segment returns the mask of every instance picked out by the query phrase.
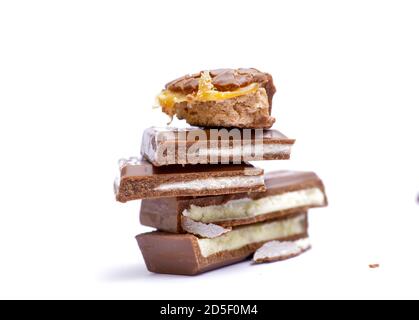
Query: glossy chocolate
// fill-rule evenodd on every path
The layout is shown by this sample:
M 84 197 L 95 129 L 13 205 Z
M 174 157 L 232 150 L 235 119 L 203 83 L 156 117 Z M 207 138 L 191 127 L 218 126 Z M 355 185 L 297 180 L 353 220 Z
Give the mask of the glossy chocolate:
M 134 164 L 126 163 L 121 166 L 120 175 L 115 184 L 116 199 L 121 202 L 138 199 L 180 196 L 197 196 L 223 194 L 258 191 L 264 191 L 263 170 L 255 167 L 247 163 L 236 165 L 189 165 L 183 166 L 179 165 L 155 167 L 147 161 L 139 160 Z
M 144 225 L 170 232 L 183 233 L 181 222 L 182 212 L 192 206 L 205 207 L 209 206 L 222 205 L 230 201 L 247 198 L 257 200 L 269 196 L 278 195 L 295 191 L 313 188 L 318 188 L 324 193 L 324 204 L 320 206 L 327 206 L 327 199 L 323 183 L 319 177 L 313 172 L 291 171 L 276 171 L 265 174 L 265 178 L 266 192 L 241 193 L 200 197 L 176 197 L 161 199 L 147 199 L 142 201 L 140 213 L 140 222 Z M 317 204 L 311 206 L 297 207 L 247 218 L 221 221 L 215 223 L 224 227 L 243 225 L 274 219 L 286 216 L 302 210 L 306 210 L 310 208 L 319 207 Z
M 200 250 L 197 237 L 191 234 L 175 234 L 158 231 L 148 233 L 140 234 L 136 238 L 148 270 L 151 272 L 169 274 L 192 275 L 198 274 L 242 261 L 248 258 L 259 248 L 268 241 L 259 242 L 246 245 L 238 249 L 216 253 L 207 257 L 203 257 Z M 291 241 L 308 237 L 308 229 L 307 214 L 305 213 L 305 217 L 302 222 L 304 231 L 303 233 L 293 235 L 288 237 L 268 240 Z

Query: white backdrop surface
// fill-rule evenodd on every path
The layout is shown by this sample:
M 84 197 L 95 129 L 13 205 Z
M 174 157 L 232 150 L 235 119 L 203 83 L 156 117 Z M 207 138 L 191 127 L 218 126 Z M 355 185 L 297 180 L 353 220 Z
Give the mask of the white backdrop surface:
M 419 206 L 415 203 L 419 189 L 418 115 L 419 105 L 419 2 L 413 1 L 155 1 L 1 1 L 0 6 L 0 195 L 0 298 L 149 298 L 211 299 L 358 298 L 419 298 L 419 251 Z M 316 171 L 325 181 L 330 203 L 328 208 L 310 212 L 310 233 L 314 249 L 301 257 L 280 263 L 252 266 L 247 261 L 196 277 L 185 277 L 151 274 L 146 270 L 134 238 L 137 233 L 149 230 L 138 223 L 139 202 L 120 204 L 114 200 L 112 185 L 119 156 L 139 155 L 141 131 L 150 125 L 165 125 L 167 118 L 160 111 L 151 109 L 156 94 L 166 82 L 186 73 L 217 67 L 255 67 L 273 74 L 277 87 L 273 111 L 278 120 L 274 127 L 297 139 L 291 161 L 258 163 L 267 170 L 284 168 Z M 368 269 L 369 263 L 380 263 L 380 269 Z

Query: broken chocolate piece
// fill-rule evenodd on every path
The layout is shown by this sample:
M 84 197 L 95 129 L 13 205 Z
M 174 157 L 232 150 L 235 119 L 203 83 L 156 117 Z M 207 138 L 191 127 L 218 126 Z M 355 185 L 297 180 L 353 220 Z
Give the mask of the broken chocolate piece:
M 261 128 L 270 128 L 276 120 L 271 116 L 272 98 L 276 90 L 271 76 L 256 69 L 249 69 L 218 69 L 185 76 L 168 83 L 165 90 L 160 93 L 157 99 L 163 111 L 170 116 L 176 115 L 180 119 L 184 119 L 191 125 L 218 127 Z
M 261 191 L 265 190 L 263 175 L 263 170 L 255 167 L 247 163 L 228 165 L 189 165 L 185 166 L 177 165 L 156 167 L 147 161 L 135 158 L 130 161 L 120 161 L 120 175 L 115 182 L 115 187 L 116 199 L 121 202 L 125 202 L 130 200 L 161 197 L 188 196 L 198 196 Z
M 210 70 L 209 72 L 212 79 L 212 83 L 216 89 L 222 92 L 225 91 L 232 91 L 247 86 L 252 83 L 257 83 L 266 90 L 271 105 L 272 98 L 276 90 L 274 86 L 272 77 L 270 74 L 261 72 L 259 70 L 252 68 L 240 68 L 238 69 L 222 69 Z M 165 88 L 174 92 L 186 94 L 197 93 L 199 86 L 199 79 L 203 71 L 190 75 L 186 75 L 170 82 L 166 84 Z
M 182 197 L 158 199 L 146 199 L 141 202 L 140 220 L 143 225 L 154 227 L 161 230 L 177 233 L 185 232 L 181 224 L 182 217 L 187 217 L 197 222 L 217 224 L 225 228 L 229 227 L 254 223 L 286 216 L 297 211 L 306 210 L 310 208 L 327 206 L 327 199 L 323 183 L 315 173 L 311 172 L 287 171 L 268 172 L 265 176 L 266 192 L 246 193 L 200 197 Z
M 218 225 L 212 223 L 208 224 L 197 222 L 187 217 L 182 217 L 181 224 L 182 222 L 182 227 L 183 231 L 202 237 L 207 238 L 214 238 L 231 231 L 231 228 L 225 228 Z
M 253 260 L 256 263 L 264 263 L 271 262 L 280 261 L 292 258 L 297 256 L 310 249 L 311 247 L 310 243 L 307 237 L 306 238 L 293 241 L 277 241 L 279 240 L 271 241 L 266 243 L 262 246 L 254 253 Z
M 191 234 L 174 234 L 157 231 L 145 234 L 141 234 L 136 237 L 147 267 L 149 271 L 159 273 L 194 275 L 241 261 L 247 258 L 266 242 L 274 240 L 287 241 L 295 240 L 307 237 L 307 216 L 306 212 L 301 212 L 291 217 L 245 226 L 235 228 L 231 231 L 218 237 L 211 239 L 201 239 Z
M 195 127 L 178 129 L 169 127 L 163 128 L 152 127 L 144 130 L 142 141 L 141 154 L 156 166 L 179 164 L 194 164 L 239 163 L 244 161 L 275 160 L 290 159 L 291 148 L 295 141 L 294 139 L 290 139 L 277 130 L 247 129 L 206 129 Z

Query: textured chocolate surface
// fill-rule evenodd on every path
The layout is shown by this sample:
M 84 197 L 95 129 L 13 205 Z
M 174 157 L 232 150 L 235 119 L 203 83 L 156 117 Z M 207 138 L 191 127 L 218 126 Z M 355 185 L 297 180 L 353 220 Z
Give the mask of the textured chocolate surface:
M 275 121 L 275 118 L 271 116 L 271 108 L 269 104 L 268 97 L 264 88 L 260 88 L 255 92 L 249 93 L 232 98 L 220 100 L 214 100 L 204 101 L 196 100 L 179 102 L 174 104 L 174 110 L 167 110 L 169 115 L 176 114 L 178 119 L 185 119 L 190 125 L 207 127 L 242 128 L 271 128 Z
M 230 91 L 247 86 L 252 83 L 258 83 L 261 87 L 265 88 L 269 101 L 269 103 L 272 107 L 272 97 L 276 91 L 271 74 L 262 72 L 253 68 L 240 68 L 238 69 L 220 69 L 210 70 L 210 74 L 212 78 L 212 83 L 217 90 L 222 91 Z M 198 91 L 198 79 L 200 78 L 201 72 L 190 75 L 186 75 L 170 82 L 165 87 L 169 90 L 175 92 L 186 94 L 194 93 Z
M 290 159 L 291 148 L 295 141 L 287 137 L 277 130 L 232 129 L 221 132 L 216 129 L 206 129 L 197 127 L 181 128 L 166 127 L 162 128 L 152 127 L 145 130 L 143 134 L 141 153 L 144 157 L 156 166 L 178 164 L 196 164 L 221 163 L 222 160 L 227 159 L 231 162 L 239 160 L 241 161 L 274 160 Z M 218 149 L 225 153 L 227 148 L 231 153 L 227 156 L 223 156 L 211 157 L 208 150 Z M 206 156 L 200 157 L 191 157 L 196 154 L 190 151 L 196 151 L 198 137 L 199 139 L 199 149 Z M 251 155 L 251 146 L 255 152 L 255 143 L 263 146 L 260 153 Z M 233 148 L 240 151 L 238 157 L 234 157 L 232 153 Z M 233 142 L 233 139 L 229 139 L 229 133 L 233 137 L 239 136 L 240 140 Z
M 171 117 L 176 115 L 178 119 L 184 119 L 189 125 L 208 127 L 241 128 L 271 128 L 275 121 L 275 117 L 271 116 L 273 96 L 276 90 L 271 75 L 252 68 L 247 69 L 220 69 L 207 71 L 181 77 L 167 84 L 165 90 L 157 97 L 163 111 Z M 212 92 L 209 96 L 204 93 Z M 206 83 L 200 87 L 200 83 Z
M 222 205 L 232 200 L 236 200 L 245 198 L 258 199 L 273 195 L 277 195 L 289 192 L 312 188 L 318 188 L 323 191 L 325 198 L 324 206 L 327 206 L 327 199 L 322 181 L 314 172 L 288 171 L 276 171 L 265 174 L 265 178 L 266 192 L 261 192 L 230 194 L 200 197 L 177 197 L 161 199 L 147 199 L 142 201 L 140 213 L 140 222 L 144 225 L 170 232 L 182 233 L 181 220 L 182 213 L 185 209 L 189 209 L 193 205 L 203 207 L 215 205 Z M 227 227 L 250 224 L 287 216 L 299 211 L 309 209 L 317 206 L 312 206 L 308 207 L 298 207 L 280 211 L 260 215 L 243 219 L 238 219 L 216 222 L 216 224 Z
M 175 234 L 158 231 L 142 234 L 136 237 L 148 270 L 151 272 L 169 274 L 192 275 L 198 274 L 242 261 L 249 257 L 260 247 L 268 241 L 259 242 L 250 244 L 235 250 L 219 252 L 204 258 L 201 254 L 197 237 L 191 234 Z M 297 234 L 286 238 L 276 239 L 271 240 L 290 241 L 308 237 L 308 228 L 307 215 L 305 214 L 304 226 L 305 232 L 301 234 Z
M 183 166 L 179 165 L 155 167 L 147 161 L 140 160 L 135 164 L 127 164 L 121 167 L 119 182 L 115 184 L 116 199 L 121 202 L 138 199 L 180 196 L 196 196 L 224 194 L 252 191 L 265 191 L 263 181 L 253 185 L 240 185 L 232 183 L 221 185 L 217 188 L 208 188 L 196 189 L 192 188 L 164 189 L 158 189 L 165 184 L 180 184 L 200 182 L 206 179 L 211 179 L 223 178 L 230 179 L 238 177 L 241 178 L 250 178 L 254 177 L 256 181 L 263 174 L 263 170 L 246 163 L 235 165 L 189 165 Z

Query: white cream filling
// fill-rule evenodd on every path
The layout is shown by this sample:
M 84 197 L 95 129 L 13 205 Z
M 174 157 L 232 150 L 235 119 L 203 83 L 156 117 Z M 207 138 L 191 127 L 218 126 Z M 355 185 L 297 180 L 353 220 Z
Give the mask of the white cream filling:
M 218 237 L 210 239 L 198 239 L 199 248 L 203 257 L 207 257 L 213 254 L 224 251 L 239 249 L 249 244 L 293 236 L 305 232 L 305 228 L 304 224 L 305 214 L 300 215 L 289 219 L 272 221 L 259 224 L 255 224 L 235 229 Z
M 263 144 L 252 146 L 249 143 L 242 146 L 225 147 L 221 148 L 198 148 L 195 153 L 190 153 L 187 149 L 186 153 L 189 160 L 199 162 L 200 159 L 205 159 L 205 163 L 207 162 L 207 158 L 214 159 L 221 157 L 222 158 L 240 158 L 241 160 L 248 161 L 263 159 L 264 155 L 290 154 L 292 145 Z M 161 159 L 157 156 L 158 150 L 152 150 L 144 147 L 142 154 L 146 154 L 151 161 L 158 161 L 162 164 L 177 162 L 175 158 L 174 154 L 166 155 L 167 158 Z M 179 162 L 187 162 L 186 157 L 181 161 Z
M 263 148 L 256 147 L 249 145 L 240 146 L 231 148 L 214 148 L 204 149 L 200 150 L 200 153 L 211 157 L 222 156 L 240 157 L 239 156 L 245 157 L 249 157 L 256 152 L 255 156 L 263 156 L 264 154 L 268 154 L 291 153 L 291 145 L 283 145 L 267 144 L 263 144 Z
M 266 259 L 284 259 L 293 256 L 298 255 L 303 252 L 310 248 L 310 243 L 308 238 L 306 238 L 293 241 L 271 241 L 266 243 L 256 251 L 253 257 L 253 261 L 257 262 L 261 262 Z
M 324 193 L 318 188 L 311 188 L 289 192 L 278 195 L 269 196 L 255 200 L 248 198 L 228 201 L 228 202 L 222 205 L 217 205 L 202 207 L 191 205 L 190 209 L 185 209 L 182 214 L 196 221 L 207 223 L 229 220 L 248 218 L 260 215 L 293 208 L 308 206 L 323 205 L 325 201 Z
M 184 182 L 164 183 L 158 186 L 153 190 L 187 190 L 189 189 L 194 190 L 217 189 L 221 189 L 235 187 L 239 187 L 260 185 L 264 185 L 264 179 L 262 175 L 258 176 L 247 176 L 225 177 L 210 178 L 193 180 Z

